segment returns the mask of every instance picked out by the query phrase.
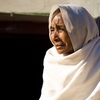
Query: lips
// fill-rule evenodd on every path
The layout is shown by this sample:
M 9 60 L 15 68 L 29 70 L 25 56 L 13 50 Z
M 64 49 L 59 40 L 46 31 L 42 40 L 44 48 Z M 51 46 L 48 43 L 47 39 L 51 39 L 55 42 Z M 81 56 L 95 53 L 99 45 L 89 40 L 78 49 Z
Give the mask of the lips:
M 64 48 L 64 44 L 57 44 L 54 46 L 58 49 L 62 48 L 63 46 Z

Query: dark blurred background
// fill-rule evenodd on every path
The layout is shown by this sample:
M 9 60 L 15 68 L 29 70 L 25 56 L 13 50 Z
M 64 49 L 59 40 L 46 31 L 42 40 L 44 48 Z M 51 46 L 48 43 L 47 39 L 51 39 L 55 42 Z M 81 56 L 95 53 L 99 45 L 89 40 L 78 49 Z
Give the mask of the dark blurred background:
M 41 93 L 42 81 L 43 63 L 44 56 L 47 49 L 52 46 L 52 45 L 49 40 L 48 29 L 48 17 L 46 16 L 28 16 L 24 15 L 24 16 L 13 15 L 13 17 L 7 14 L 1 14 L 0 26 L 0 55 L 1 79 L 1 84 L 2 91 L 1 89 L 3 96 L 4 94 L 3 99 L 7 98 L 15 100 L 15 99 L 19 99 L 24 100 L 22 99 L 29 100 L 39 100 L 40 95 Z

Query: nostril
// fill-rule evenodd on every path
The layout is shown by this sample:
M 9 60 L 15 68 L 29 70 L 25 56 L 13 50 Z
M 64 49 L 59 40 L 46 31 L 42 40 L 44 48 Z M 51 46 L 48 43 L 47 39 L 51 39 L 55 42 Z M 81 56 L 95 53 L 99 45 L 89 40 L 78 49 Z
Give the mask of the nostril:
M 60 40 L 58 36 L 54 38 L 54 41 L 57 42 Z

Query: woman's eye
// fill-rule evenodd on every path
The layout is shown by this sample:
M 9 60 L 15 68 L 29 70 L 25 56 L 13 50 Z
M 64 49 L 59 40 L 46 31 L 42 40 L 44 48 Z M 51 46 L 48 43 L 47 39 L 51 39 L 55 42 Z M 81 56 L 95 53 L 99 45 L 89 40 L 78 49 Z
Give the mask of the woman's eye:
M 54 32 L 54 29 L 49 30 L 52 32 L 50 33 Z
M 65 31 L 65 28 L 60 28 L 58 31 L 60 32 Z
M 55 30 L 51 29 L 51 32 Z

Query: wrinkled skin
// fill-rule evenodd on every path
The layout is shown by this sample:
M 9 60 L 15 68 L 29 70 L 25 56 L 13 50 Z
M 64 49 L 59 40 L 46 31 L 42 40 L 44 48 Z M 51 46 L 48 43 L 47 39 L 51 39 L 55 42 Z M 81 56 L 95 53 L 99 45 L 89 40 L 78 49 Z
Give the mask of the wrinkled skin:
M 51 31 L 50 36 L 50 40 L 55 47 L 57 51 L 59 54 L 68 55 L 74 52 L 72 44 L 66 29 L 63 21 L 61 13 L 58 13 L 53 19 L 51 23 L 50 29 Z

